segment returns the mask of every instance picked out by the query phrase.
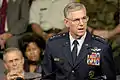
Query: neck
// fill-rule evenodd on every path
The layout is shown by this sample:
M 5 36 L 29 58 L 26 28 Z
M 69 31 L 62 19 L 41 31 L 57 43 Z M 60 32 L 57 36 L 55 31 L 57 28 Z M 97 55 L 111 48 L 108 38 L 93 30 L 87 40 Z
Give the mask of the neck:
M 76 40 L 81 38 L 83 36 L 78 36 L 71 33 L 70 34 L 75 40 L 76 38 Z
M 31 64 L 29 70 L 31 72 L 35 72 L 35 71 L 37 67 L 37 65 L 35 65 Z

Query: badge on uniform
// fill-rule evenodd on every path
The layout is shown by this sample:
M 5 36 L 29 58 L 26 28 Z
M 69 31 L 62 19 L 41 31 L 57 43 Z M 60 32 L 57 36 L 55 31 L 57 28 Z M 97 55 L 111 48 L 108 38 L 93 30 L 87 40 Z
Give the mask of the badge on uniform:
M 91 51 L 97 52 L 102 50 L 97 47 L 93 47 L 95 48 L 91 48 Z
M 60 58 L 54 58 L 54 62 L 55 61 L 59 62 L 60 60 Z
M 94 71 L 89 71 L 89 75 L 88 73 L 90 79 L 92 79 L 94 77 L 95 73 Z
M 100 64 L 100 52 L 99 52 L 101 49 L 94 48 L 96 49 L 91 49 L 91 54 L 88 54 L 87 57 L 87 63 L 88 65 L 99 66 Z

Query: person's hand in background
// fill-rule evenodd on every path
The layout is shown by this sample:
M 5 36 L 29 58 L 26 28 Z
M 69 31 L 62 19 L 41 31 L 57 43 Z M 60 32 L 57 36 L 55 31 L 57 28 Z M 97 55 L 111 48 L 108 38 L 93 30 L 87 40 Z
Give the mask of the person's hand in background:
M 18 78 L 24 79 L 24 73 L 19 72 L 21 71 L 15 70 L 13 70 L 7 73 L 7 80 L 16 80 Z
M 8 33 L 4 33 L 0 35 L 0 45 L 1 49 L 4 49 L 5 47 L 6 40 L 8 40 L 11 36 L 12 38 L 12 34 Z

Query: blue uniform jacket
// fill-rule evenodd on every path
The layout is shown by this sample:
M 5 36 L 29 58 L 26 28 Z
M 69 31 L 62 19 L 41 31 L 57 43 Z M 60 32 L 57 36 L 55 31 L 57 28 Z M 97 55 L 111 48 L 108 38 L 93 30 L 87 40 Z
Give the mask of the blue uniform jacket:
M 109 44 L 103 39 L 97 36 L 91 35 L 88 31 L 86 37 L 79 54 L 75 63 L 74 64 L 76 65 L 73 65 L 71 52 L 70 45 L 69 35 L 68 33 L 60 34 L 54 36 L 49 39 L 46 46 L 44 57 L 42 65 L 42 68 L 45 76 L 43 77 L 44 79 L 46 75 L 49 76 L 47 80 L 99 80 L 97 79 L 101 76 L 106 79 L 109 80 L 116 80 L 113 58 L 112 54 L 112 50 Z

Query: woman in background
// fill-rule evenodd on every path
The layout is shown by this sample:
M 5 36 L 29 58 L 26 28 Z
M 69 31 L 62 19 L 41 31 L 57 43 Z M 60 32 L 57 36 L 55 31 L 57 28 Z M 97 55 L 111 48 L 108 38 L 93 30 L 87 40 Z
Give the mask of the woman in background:
M 45 49 L 45 40 L 44 42 L 43 38 L 39 37 L 36 35 L 32 33 L 29 33 L 27 34 L 21 38 L 19 42 L 20 46 L 20 48 L 24 54 L 23 55 L 25 56 L 25 60 L 24 69 L 26 72 L 36 72 L 41 73 L 41 62 L 43 54 L 43 50 Z

